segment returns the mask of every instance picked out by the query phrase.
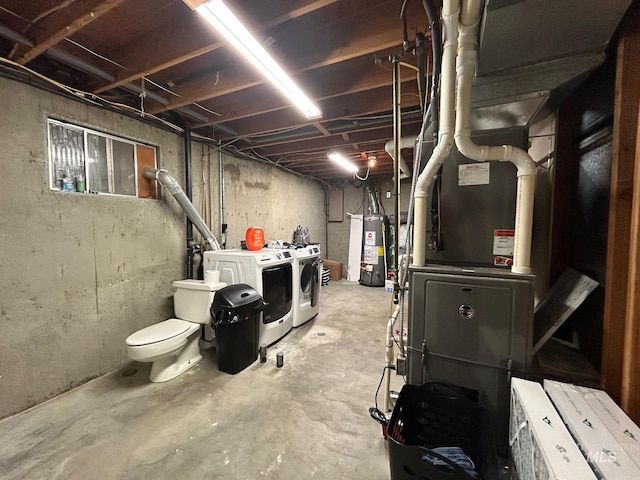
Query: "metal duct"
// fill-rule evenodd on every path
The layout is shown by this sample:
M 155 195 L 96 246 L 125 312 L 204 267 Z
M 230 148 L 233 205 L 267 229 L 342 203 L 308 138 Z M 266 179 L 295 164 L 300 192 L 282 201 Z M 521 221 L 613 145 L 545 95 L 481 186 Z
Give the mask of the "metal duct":
M 401 148 L 413 148 L 415 145 L 416 137 L 400 137 L 400 147 L 398 150 L 398 156 L 396 159 L 396 152 L 394 140 L 389 140 L 385 145 L 385 150 L 394 161 L 399 161 L 400 173 L 400 179 L 408 178 L 411 174 L 411 170 L 406 161 L 403 157 L 401 153 Z
M 526 112 L 530 115 L 526 120 L 520 115 L 517 121 L 527 126 L 534 122 L 546 101 L 550 101 L 552 108 L 573 92 L 582 81 L 605 60 L 605 49 L 632 0 L 617 0 L 613 2 L 598 0 L 486 0 L 480 27 L 480 37 L 477 75 L 474 81 L 473 98 L 472 129 L 476 131 L 516 126 L 508 123 L 513 111 Z M 478 116 L 477 107 L 486 108 L 478 125 L 473 118 Z M 542 102 L 535 106 L 532 99 L 537 95 Z
M 532 65 L 540 65 L 553 60 L 577 56 L 590 52 L 600 53 L 604 51 L 623 16 L 632 0 L 619 0 L 613 1 L 591 0 L 487 0 L 481 25 L 477 76 L 485 76 Z
M 146 167 L 142 173 L 147 178 L 156 180 L 162 185 L 167 187 L 195 227 L 196 227 L 212 250 L 216 251 L 220 250 L 217 240 L 191 202 L 174 177 L 170 175 L 168 171 L 164 169 L 157 169 Z

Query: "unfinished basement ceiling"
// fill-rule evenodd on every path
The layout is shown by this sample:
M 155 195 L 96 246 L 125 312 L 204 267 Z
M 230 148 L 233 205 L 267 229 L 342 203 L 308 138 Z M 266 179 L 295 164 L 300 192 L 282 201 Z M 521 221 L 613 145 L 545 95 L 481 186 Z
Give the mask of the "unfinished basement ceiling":
M 132 106 L 181 126 L 188 125 L 193 133 L 230 145 L 226 148 L 264 159 L 299 173 L 329 182 L 352 177 L 326 158 L 327 151 L 336 149 L 363 166 L 361 176 L 367 171 L 362 153 L 378 157 L 374 175 L 392 175 L 392 162 L 383 145 L 392 138 L 392 66 L 388 57 L 402 50 L 401 2 L 394 0 L 241 0 L 227 2 L 300 85 L 319 104 L 324 117 L 309 122 L 228 45 L 224 39 L 181 0 L 1 0 L 0 5 L 0 55 L 67 86 L 98 95 L 103 99 Z M 402 108 L 408 115 L 402 133 L 417 135 L 421 118 L 415 71 L 403 67 Z M 409 2 L 407 14 L 409 38 L 414 41 L 416 32 L 428 32 L 428 21 L 421 1 Z M 5 74 L 24 76 L 16 67 L 2 63 Z M 408 53 L 401 60 L 415 64 L 415 57 Z
M 237 0 L 227 3 L 323 111 L 322 118 L 310 122 L 255 71 L 225 40 L 182 0 L 0 0 L 0 73 L 38 84 L 44 84 L 20 68 L 17 63 L 63 85 L 91 93 L 107 101 L 127 105 L 180 126 L 188 126 L 192 133 L 227 146 L 227 150 L 267 161 L 327 183 L 352 179 L 352 175 L 329 161 L 325 154 L 335 149 L 359 165 L 361 176 L 366 172 L 367 157 L 376 156 L 377 164 L 370 175 L 393 175 L 393 163 L 383 146 L 393 138 L 392 64 L 389 57 L 402 53 L 401 0 Z M 490 129 L 529 125 L 548 99 L 562 98 L 604 60 L 604 50 L 631 0 L 618 0 L 613 5 L 601 0 L 486 0 L 480 38 L 480 74 L 474 88 L 473 128 Z M 401 66 L 402 136 L 416 136 L 422 119 L 415 70 Z M 407 38 L 414 43 L 417 33 L 426 36 L 428 75 L 431 56 L 430 31 L 422 0 L 407 0 Z M 410 47 L 399 59 L 410 66 L 418 63 Z M 412 168 L 410 150 L 402 154 Z M 537 48 L 529 48 L 534 35 Z M 433 1 L 439 11 L 442 0 Z

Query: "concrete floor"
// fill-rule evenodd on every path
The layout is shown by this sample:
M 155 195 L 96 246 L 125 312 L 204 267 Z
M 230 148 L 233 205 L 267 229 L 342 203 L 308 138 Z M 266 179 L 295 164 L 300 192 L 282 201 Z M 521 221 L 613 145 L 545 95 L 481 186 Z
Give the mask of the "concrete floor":
M 217 371 L 215 350 L 205 349 L 202 363 L 174 380 L 159 385 L 148 382 L 149 364 L 135 364 L 97 379 L 45 403 L 0 422 L 0 471 L 3 479 L 260 479 L 389 479 L 387 443 L 382 437 L 380 425 L 370 418 L 368 410 L 374 403 L 374 396 L 384 365 L 384 337 L 392 296 L 383 290 L 341 281 L 331 283 L 321 291 L 320 315 L 269 348 L 267 363 L 256 362 L 236 376 Z M 284 368 L 276 368 L 276 351 L 284 351 Z M 393 376 L 393 389 L 400 390 L 403 378 Z

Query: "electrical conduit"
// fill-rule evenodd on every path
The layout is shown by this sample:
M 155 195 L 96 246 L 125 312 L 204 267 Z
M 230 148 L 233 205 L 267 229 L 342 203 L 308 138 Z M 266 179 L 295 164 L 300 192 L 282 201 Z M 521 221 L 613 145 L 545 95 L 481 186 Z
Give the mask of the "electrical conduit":
M 454 141 L 455 103 L 455 62 L 457 47 L 459 0 L 445 0 L 443 6 L 444 41 L 441 78 L 440 121 L 438 142 L 416 184 L 415 197 L 414 253 L 413 258 L 413 264 L 419 266 L 425 265 L 426 252 L 427 208 L 427 194 L 429 187 L 441 164 L 449 154 Z
M 477 66 L 477 43 L 478 27 L 482 6 L 482 0 L 464 0 L 459 25 L 457 64 L 457 110 L 455 134 L 456 147 L 464 156 L 477 161 L 495 160 L 512 162 L 517 167 L 517 187 L 514 250 L 514 260 L 511 271 L 518 274 L 531 274 L 530 263 L 533 210 L 535 188 L 536 166 L 528 153 L 521 149 L 510 145 L 496 146 L 478 146 L 470 138 L 471 133 L 470 126 L 472 85 Z M 416 254 L 423 252 L 416 247 Z M 416 219 L 421 218 L 418 213 Z
M 146 167 L 142 172 L 145 178 L 154 179 L 163 186 L 167 187 L 192 223 L 196 227 L 212 250 L 216 251 L 220 250 L 217 240 L 204 221 L 173 176 L 172 177 L 166 169 L 157 169 Z

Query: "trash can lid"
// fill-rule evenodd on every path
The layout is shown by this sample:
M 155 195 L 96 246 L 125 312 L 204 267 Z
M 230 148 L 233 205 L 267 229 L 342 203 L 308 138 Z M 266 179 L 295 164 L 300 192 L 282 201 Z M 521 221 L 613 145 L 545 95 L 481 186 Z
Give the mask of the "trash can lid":
M 216 291 L 211 307 L 211 311 L 217 308 L 233 308 L 243 306 L 262 301 L 262 297 L 257 291 L 247 284 L 234 284 Z

